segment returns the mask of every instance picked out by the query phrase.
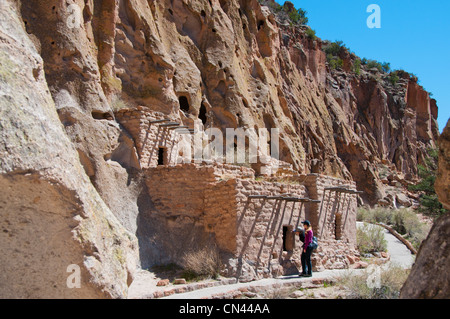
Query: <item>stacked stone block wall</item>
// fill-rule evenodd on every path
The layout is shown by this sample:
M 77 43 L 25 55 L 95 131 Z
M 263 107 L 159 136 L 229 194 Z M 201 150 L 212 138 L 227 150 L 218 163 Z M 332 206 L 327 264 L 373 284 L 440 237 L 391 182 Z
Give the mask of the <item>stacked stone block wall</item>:
M 176 164 L 178 153 L 177 146 L 182 136 L 174 131 L 160 126 L 161 123 L 150 123 L 153 121 L 166 119 L 167 115 L 157 112 L 151 111 L 143 107 L 131 109 L 123 109 L 115 113 L 116 119 L 130 134 L 133 138 L 138 152 L 141 168 L 158 167 L 158 156 L 159 148 L 165 148 L 164 164 Z
M 242 281 L 295 273 L 301 270 L 300 261 L 302 242 L 291 232 L 306 219 L 311 221 L 315 234 L 319 239 L 319 248 L 313 255 L 313 267 L 317 270 L 328 268 L 347 268 L 357 255 L 354 245 L 356 240 L 356 196 L 330 194 L 325 188 L 337 186 L 346 186 L 350 189 L 354 189 L 354 184 L 330 177 L 315 174 L 292 177 L 295 179 L 284 183 L 255 180 L 253 170 L 243 167 L 215 163 L 210 165 L 182 164 L 171 166 L 160 166 L 146 170 L 146 180 L 148 191 L 154 207 L 153 220 L 160 225 L 159 230 L 162 250 L 167 250 L 166 262 L 178 262 L 184 253 L 202 245 L 214 243 L 222 254 L 226 266 L 225 275 L 237 277 Z M 319 203 L 291 201 L 274 197 L 284 196 L 298 198 L 308 198 L 322 201 L 324 193 L 324 201 Z M 336 216 L 341 219 L 336 225 Z

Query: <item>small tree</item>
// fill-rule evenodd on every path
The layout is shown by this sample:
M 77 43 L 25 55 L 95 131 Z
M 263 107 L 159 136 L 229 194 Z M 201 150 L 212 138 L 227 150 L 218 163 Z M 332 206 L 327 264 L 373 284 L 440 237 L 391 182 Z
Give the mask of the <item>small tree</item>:
M 382 71 L 386 73 L 389 73 L 391 69 L 390 67 L 390 63 L 386 62 L 384 62 L 380 65 L 382 66 Z
M 425 160 L 425 165 L 418 165 L 418 174 L 421 179 L 420 182 L 415 185 L 410 185 L 409 189 L 413 191 L 417 191 L 422 192 L 422 194 L 419 201 L 421 206 L 420 210 L 425 213 L 435 217 L 438 217 L 446 212 L 441 203 L 439 202 L 438 197 L 435 191 L 434 184 L 436 179 L 438 154 L 439 152 L 438 148 L 430 148 L 427 152 L 427 156 Z
M 389 75 L 389 80 L 391 84 L 395 86 L 398 82 L 400 78 L 399 77 L 397 71 L 393 72 L 392 71 Z
M 379 61 L 373 60 L 368 60 L 367 63 L 367 67 L 370 69 L 374 68 L 378 69 L 379 72 L 382 72 L 383 68 L 381 64 L 381 63 L 377 62 Z
M 353 62 L 353 71 L 356 75 L 360 75 L 361 64 L 361 60 L 359 58 L 355 58 L 357 59 Z
M 307 15 L 307 11 L 304 10 L 300 8 L 298 9 L 293 11 L 289 13 L 289 17 L 291 21 L 295 24 L 306 24 L 308 23 L 308 19 L 306 15 Z
M 314 41 L 317 38 L 315 30 L 311 29 L 307 29 L 306 32 L 307 37 L 312 40 Z
M 342 41 L 335 41 L 325 46 L 324 50 L 326 54 L 330 54 L 333 56 L 339 56 L 342 50 L 346 48 Z

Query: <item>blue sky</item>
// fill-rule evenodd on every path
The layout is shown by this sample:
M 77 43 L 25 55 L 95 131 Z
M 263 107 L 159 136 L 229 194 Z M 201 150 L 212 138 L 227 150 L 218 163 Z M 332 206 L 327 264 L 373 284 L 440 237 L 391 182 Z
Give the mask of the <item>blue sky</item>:
M 437 100 L 439 110 L 438 119 L 439 129 L 441 133 L 450 116 L 450 1 L 446 0 L 344 0 L 291 0 L 295 7 L 304 9 L 308 12 L 309 24 L 316 32 L 317 36 L 324 40 L 342 40 L 349 49 L 362 58 L 373 59 L 382 62 L 391 62 L 391 69 L 403 69 L 418 76 L 420 84 L 428 91 L 433 93 L 433 97 Z M 365 11 L 370 4 L 378 4 L 381 10 L 381 29 L 368 29 L 366 21 L 370 14 Z M 281 4 L 286 1 L 276 1 Z

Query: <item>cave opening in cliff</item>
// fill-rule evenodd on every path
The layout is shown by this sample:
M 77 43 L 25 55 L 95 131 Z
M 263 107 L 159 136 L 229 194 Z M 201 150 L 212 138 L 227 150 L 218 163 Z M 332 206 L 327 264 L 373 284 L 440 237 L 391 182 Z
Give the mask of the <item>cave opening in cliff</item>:
M 189 112 L 190 107 L 188 99 L 186 96 L 181 96 L 179 97 L 179 101 L 180 109 L 184 112 Z
M 113 118 L 113 117 L 110 113 L 97 110 L 93 110 L 91 113 L 92 117 L 97 120 L 104 120 L 104 119 L 108 120 L 112 120 Z
M 207 119 L 207 111 L 205 106 L 204 103 L 201 103 L 201 108 L 200 106 L 199 114 L 198 118 L 202 121 L 203 125 L 206 125 Z
M 258 26 L 257 27 L 259 31 L 264 25 L 264 22 L 265 21 L 261 20 L 258 22 Z

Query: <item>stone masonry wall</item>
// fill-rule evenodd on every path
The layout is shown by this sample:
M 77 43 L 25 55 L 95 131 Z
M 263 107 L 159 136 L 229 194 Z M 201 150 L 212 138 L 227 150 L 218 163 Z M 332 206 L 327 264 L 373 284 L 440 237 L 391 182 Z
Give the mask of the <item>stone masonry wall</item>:
M 357 194 L 343 193 L 324 189 L 335 187 L 348 187 L 349 190 L 355 191 L 356 187 L 355 183 L 350 181 L 346 181 L 328 176 L 317 174 L 298 176 L 298 180 L 302 181 L 306 187 L 309 195 L 311 199 L 320 199 L 321 203 L 311 203 L 311 214 L 307 217 L 311 222 L 314 231 L 319 240 L 319 247 L 312 257 L 313 264 L 313 268 L 318 271 L 325 269 L 335 269 L 348 268 L 354 263 L 359 260 L 359 254 L 356 248 L 356 224 Z
M 301 219 L 305 218 L 306 205 L 300 203 L 276 198 L 271 200 L 270 196 L 274 197 L 284 194 L 291 194 L 288 196 L 304 198 L 308 196 L 303 185 L 298 185 L 249 180 L 237 179 L 236 185 L 237 191 L 237 239 L 237 248 L 234 260 L 228 262 L 231 266 L 230 271 L 242 281 L 246 281 L 295 272 L 290 261 L 291 256 L 300 254 L 301 247 L 300 242 L 296 241 L 292 232 Z M 250 198 L 259 195 L 269 196 L 268 198 Z
M 122 109 L 115 113 L 117 121 L 130 133 L 134 140 L 138 152 L 141 168 L 158 167 L 158 153 L 160 147 L 165 149 L 165 155 L 164 164 L 175 164 L 177 160 L 178 151 L 175 147 L 183 136 L 159 125 L 163 123 L 151 123 L 151 121 L 158 120 L 162 120 L 168 118 L 165 114 L 158 112 L 151 111 L 143 107 L 139 107 L 132 109 Z
M 160 166 L 145 170 L 147 188 L 154 207 L 151 217 L 155 226 L 154 242 L 156 246 L 152 253 L 157 257 L 151 259 L 161 263 L 180 262 L 180 257 L 190 250 L 196 250 L 207 244 L 214 244 L 220 251 L 226 266 L 223 274 L 244 281 L 281 275 L 297 273 L 300 268 L 301 243 L 298 237 L 293 235 L 292 230 L 305 219 L 309 219 L 312 223 L 315 234 L 319 239 L 320 247 L 313 255 L 313 267 L 317 270 L 328 268 L 347 268 L 358 255 L 354 248 L 355 239 L 356 199 L 347 194 L 341 196 L 327 195 L 330 191 L 325 191 L 325 202 L 321 203 L 291 201 L 274 197 L 284 196 L 288 197 L 317 199 L 321 200 L 326 187 L 344 185 L 344 181 L 330 177 L 315 174 L 293 177 L 295 181 L 283 182 L 271 182 L 254 179 L 254 171 L 248 168 L 215 163 L 206 165 L 188 164 L 181 164 L 173 166 Z M 340 220 L 341 227 L 336 227 L 336 215 Z M 346 184 L 351 190 L 355 184 Z
M 248 168 L 215 163 L 210 165 L 180 164 L 173 166 L 159 166 L 155 168 L 150 168 L 145 171 L 147 188 L 154 208 L 148 218 L 151 219 L 150 224 L 154 225 L 152 232 L 153 239 L 151 244 L 154 248 L 147 251 L 147 259 L 152 260 L 156 263 L 180 262 L 180 257 L 188 251 L 200 248 L 205 244 L 213 243 L 224 253 L 233 254 L 236 248 L 236 191 L 235 180 L 229 178 L 238 175 L 254 178 L 254 171 Z

